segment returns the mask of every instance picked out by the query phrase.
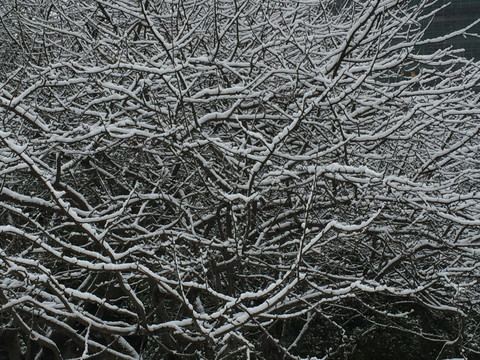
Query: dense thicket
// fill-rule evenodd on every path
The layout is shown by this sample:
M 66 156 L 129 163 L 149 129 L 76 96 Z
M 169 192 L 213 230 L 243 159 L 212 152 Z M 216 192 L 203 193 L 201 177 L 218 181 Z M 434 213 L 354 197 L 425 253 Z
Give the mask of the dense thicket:
M 421 46 L 444 39 L 424 40 L 422 27 L 437 9 L 430 1 L 370 0 L 333 1 L 173 0 L 10 0 L 0 5 L 2 47 L 0 51 L 0 178 L 0 355 L 12 359 L 291 359 L 321 358 L 330 359 L 439 359 L 449 355 L 479 357 L 479 175 L 479 95 L 472 90 L 479 82 L 479 66 L 451 49 L 425 54 Z

